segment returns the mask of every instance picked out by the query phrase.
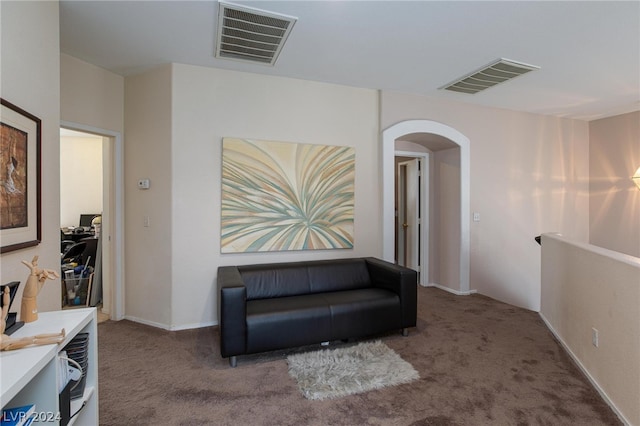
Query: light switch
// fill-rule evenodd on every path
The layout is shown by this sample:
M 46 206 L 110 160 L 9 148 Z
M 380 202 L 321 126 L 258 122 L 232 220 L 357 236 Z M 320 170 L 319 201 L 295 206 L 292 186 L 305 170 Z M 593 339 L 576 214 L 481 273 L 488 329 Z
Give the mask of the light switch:
M 476 212 L 474 212 L 473 215 L 473 221 L 476 222 L 480 222 L 480 213 Z

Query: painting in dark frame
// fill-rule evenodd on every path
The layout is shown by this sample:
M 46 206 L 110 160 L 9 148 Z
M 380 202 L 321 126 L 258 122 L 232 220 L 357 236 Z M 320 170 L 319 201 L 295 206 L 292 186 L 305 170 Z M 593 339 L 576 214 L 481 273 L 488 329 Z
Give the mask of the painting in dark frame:
M 4 253 L 38 245 L 41 240 L 41 120 L 37 117 L 4 99 L 0 99 L 1 106 L 0 121 L 0 238 L 1 244 L 0 253 Z

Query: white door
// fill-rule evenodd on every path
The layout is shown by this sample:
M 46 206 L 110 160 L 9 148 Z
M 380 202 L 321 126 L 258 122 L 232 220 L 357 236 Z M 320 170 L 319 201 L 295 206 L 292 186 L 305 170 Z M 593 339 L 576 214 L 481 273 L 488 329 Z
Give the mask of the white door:
M 398 211 L 397 244 L 398 264 L 415 270 L 420 272 L 420 183 L 420 159 L 415 158 L 410 160 L 398 163 Z

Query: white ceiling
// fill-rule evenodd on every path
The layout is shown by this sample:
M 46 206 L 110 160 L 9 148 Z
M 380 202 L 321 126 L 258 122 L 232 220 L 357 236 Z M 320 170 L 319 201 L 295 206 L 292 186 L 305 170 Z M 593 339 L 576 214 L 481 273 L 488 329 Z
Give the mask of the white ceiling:
M 234 3 L 298 17 L 297 22 L 274 67 L 214 58 L 217 9 L 217 1 L 62 1 L 60 5 L 61 51 L 124 76 L 138 73 L 163 63 L 173 62 L 326 82 L 366 88 L 399 91 L 496 107 L 587 120 L 640 110 L 640 1 L 489 1 L 238 1 Z M 505 58 L 540 66 L 538 70 L 474 95 L 449 92 L 438 88 L 499 58 Z

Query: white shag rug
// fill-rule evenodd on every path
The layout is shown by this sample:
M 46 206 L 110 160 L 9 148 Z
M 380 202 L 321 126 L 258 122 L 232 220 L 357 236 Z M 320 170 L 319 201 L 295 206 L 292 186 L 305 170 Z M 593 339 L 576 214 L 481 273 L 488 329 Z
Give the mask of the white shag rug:
M 330 399 L 406 383 L 419 379 L 419 375 L 412 365 L 405 361 L 394 351 L 380 341 L 360 343 L 354 346 L 289 355 L 287 359 L 289 367 L 289 374 L 296 380 L 301 391 L 307 399 L 316 400 Z

